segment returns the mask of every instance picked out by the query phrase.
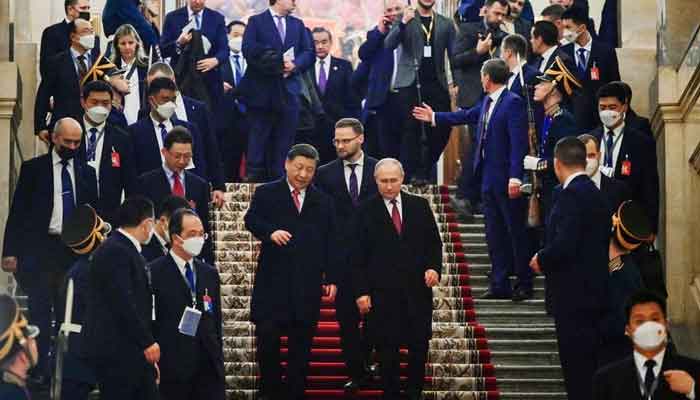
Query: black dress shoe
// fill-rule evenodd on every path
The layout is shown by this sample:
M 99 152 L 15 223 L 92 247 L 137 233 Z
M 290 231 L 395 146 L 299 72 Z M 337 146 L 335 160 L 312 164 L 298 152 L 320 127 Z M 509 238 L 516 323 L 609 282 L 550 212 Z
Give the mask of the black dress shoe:
M 480 298 L 485 300 L 492 299 L 510 299 L 512 295 L 499 294 L 495 293 L 490 290 L 489 290 L 483 294 Z
M 519 302 L 530 299 L 533 297 L 533 293 L 531 290 L 529 291 L 521 289 L 517 289 L 513 294 L 512 297 L 512 301 L 515 302 Z
M 407 393 L 407 398 L 410 400 L 424 400 L 424 397 L 422 391 L 419 391 L 415 392 L 411 392 Z
M 377 363 L 367 364 L 366 370 L 367 374 L 374 377 L 378 376 L 380 371 L 379 366 Z

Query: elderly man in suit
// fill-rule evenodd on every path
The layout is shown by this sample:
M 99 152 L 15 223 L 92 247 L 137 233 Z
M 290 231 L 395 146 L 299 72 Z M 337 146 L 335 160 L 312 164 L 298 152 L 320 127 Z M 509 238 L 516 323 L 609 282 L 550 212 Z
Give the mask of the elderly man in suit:
M 197 259 L 208 236 L 199 216 L 191 209 L 179 209 L 171 216 L 168 233 L 172 247 L 168 255 L 149 264 L 155 307 L 154 338 L 161 346 L 163 355 L 160 362 L 161 378 L 159 389 L 161 396 L 170 400 L 197 400 L 202 399 L 225 400 L 225 383 L 222 329 L 223 324 L 222 317 L 219 273 L 214 267 Z M 193 308 L 202 313 L 198 325 L 193 332 L 182 332 L 178 327 L 186 308 Z
M 247 157 L 247 180 L 257 182 L 278 178 L 283 175 L 286 154 L 294 142 L 300 108 L 298 98 L 302 89 L 302 74 L 313 65 L 314 54 L 311 38 L 301 20 L 291 15 L 296 7 L 295 0 L 271 0 L 269 9 L 250 18 L 243 39 L 242 52 L 248 64 L 248 68 L 241 83 L 240 92 L 248 109 L 252 135 L 249 138 Z
M 168 254 L 171 246 L 171 239 L 168 231 L 170 219 L 174 212 L 181 208 L 191 208 L 190 203 L 183 197 L 170 194 L 164 197 L 159 203 L 155 203 L 155 214 L 156 222 L 154 228 L 154 233 L 150 241 L 143 246 L 141 254 L 149 263 Z
M 319 168 L 315 182 L 316 185 L 333 199 L 336 212 L 336 222 L 338 226 L 338 243 L 351 243 L 354 239 L 352 226 L 361 203 L 377 194 L 377 187 L 373 175 L 377 160 L 363 152 L 362 147 L 364 140 L 364 128 L 360 121 L 348 117 L 336 122 L 334 144 L 339 158 Z M 342 258 L 338 276 L 338 295 L 336 301 L 336 307 L 340 329 L 341 344 L 351 380 L 346 383 L 345 388 L 346 392 L 356 392 L 367 380 L 369 343 L 366 322 L 364 335 L 359 328 L 361 317 L 356 306 L 349 262 L 352 252 L 349 246 Z
M 481 184 L 481 194 L 486 222 L 486 234 L 492 265 L 489 291 L 482 296 L 487 299 L 502 298 L 511 298 L 515 301 L 521 301 L 532 297 L 532 275 L 527 265 L 528 243 L 525 227 L 525 202 L 520 193 L 523 177 L 523 160 L 527 152 L 527 119 L 524 101 L 521 97 L 507 90 L 508 68 L 503 60 L 493 59 L 486 62 L 482 68 L 482 86 L 487 95 L 480 104 L 467 110 L 463 109 L 453 113 L 434 112 L 429 105 L 414 108 L 414 118 L 436 125 L 450 126 L 468 123 L 478 126 L 475 158 L 472 172 Z M 518 279 L 513 292 L 509 278 L 512 270 Z
M 297 144 L 289 150 L 285 164 L 286 177 L 257 188 L 245 217 L 246 228 L 262 242 L 251 303 L 251 319 L 256 324 L 257 352 L 261 376 L 260 399 L 279 399 L 302 400 L 313 336 L 318 321 L 322 294 L 328 296 L 330 301 L 335 300 L 337 276 L 334 244 L 335 214 L 333 203 L 329 197 L 311 185 L 318 161 L 318 153 L 311 145 Z M 281 385 L 280 352 L 280 339 L 285 333 L 288 337 L 288 357 L 286 398 Z
M 593 380 L 593 400 L 633 400 L 650 398 L 655 399 L 674 399 L 681 400 L 698 398 L 700 391 L 697 380 L 700 376 L 700 361 L 683 356 L 674 351 L 668 346 L 669 328 L 665 301 L 652 292 L 644 290 L 633 295 L 629 298 L 625 307 L 627 322 L 624 333 L 632 339 L 634 348 L 633 355 L 598 370 Z
M 409 354 L 407 396 L 410 400 L 421 399 L 429 341 L 432 335 L 432 288 L 439 283 L 442 269 L 442 243 L 432 211 L 426 200 L 401 191 L 404 175 L 402 165 L 396 159 L 383 159 L 376 164 L 374 175 L 379 193 L 365 202 L 358 211 L 354 233 L 356 240 L 351 256 L 353 287 L 359 312 L 369 318 L 379 355 L 384 394 L 384 399 L 395 400 L 400 398 L 399 385 L 399 346 L 407 343 Z
M 403 17 L 399 24 L 394 24 L 384 40 L 385 48 L 393 50 L 400 47 L 395 80 L 393 87 L 398 90 L 401 107 L 399 114 L 394 117 L 394 121 L 403 124 L 403 131 L 400 148 L 400 158 L 406 169 L 407 181 L 419 184 L 424 184 L 431 180 L 433 168 L 443 151 L 449 139 L 450 129 L 443 127 L 421 126 L 422 123 L 410 118 L 412 108 L 418 104 L 418 89 L 424 102 L 431 104 L 438 110 L 450 110 L 450 101 L 446 71 L 446 56 L 450 60 L 450 65 L 454 67 L 453 53 L 456 31 L 452 21 L 434 11 L 435 0 L 418 0 L 416 9 L 410 6 L 404 10 Z M 425 129 L 425 138 L 422 138 L 422 129 Z
M 597 367 L 602 322 L 609 312 L 608 287 L 608 255 L 611 221 L 608 202 L 586 174 L 586 147 L 580 140 L 574 137 L 568 137 L 558 141 L 554 154 L 554 165 L 555 173 L 562 187 L 550 215 L 547 230 L 547 244 L 532 257 L 530 266 L 534 272 L 545 274 L 551 295 L 561 362 L 565 384 L 569 399 L 591 399 L 591 384 L 593 375 Z M 584 241 L 587 246 L 579 246 Z
M 153 335 L 152 326 L 152 297 L 149 279 L 146 270 L 146 262 L 140 253 L 142 245 L 148 242 L 153 230 L 154 220 L 153 203 L 142 197 L 136 196 L 126 200 L 119 209 L 120 227 L 93 253 L 89 274 L 89 288 L 87 318 L 83 329 L 86 342 L 86 353 L 95 369 L 102 399 L 111 400 L 123 399 L 154 400 L 158 398 L 156 383 L 158 373 L 157 364 L 160 359 L 160 348 Z
M 57 121 L 52 137 L 53 145 L 50 153 L 25 161 L 22 165 L 10 209 L 4 235 L 2 267 L 4 271 L 14 273 L 19 284 L 28 295 L 28 306 L 34 322 L 45 332 L 38 340 L 40 359 L 36 375 L 42 385 L 50 375 L 49 360 L 52 326 L 52 309 L 57 321 L 63 316 L 60 307 L 66 272 L 76 258 L 60 238 L 63 225 L 79 204 L 97 204 L 97 192 L 95 171 L 77 158 L 82 136 L 82 128 L 75 119 L 65 118 Z

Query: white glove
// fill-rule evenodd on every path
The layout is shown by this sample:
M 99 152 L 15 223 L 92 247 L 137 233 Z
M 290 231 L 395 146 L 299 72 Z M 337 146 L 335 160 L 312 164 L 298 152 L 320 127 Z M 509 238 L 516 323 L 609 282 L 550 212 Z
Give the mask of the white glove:
M 525 170 L 532 171 L 537 171 L 538 169 L 538 165 L 541 160 L 541 159 L 536 157 L 530 156 L 529 155 L 524 158 L 523 162 L 523 166 Z
M 608 177 L 612 178 L 614 174 L 614 169 L 610 167 L 600 166 L 600 172 Z

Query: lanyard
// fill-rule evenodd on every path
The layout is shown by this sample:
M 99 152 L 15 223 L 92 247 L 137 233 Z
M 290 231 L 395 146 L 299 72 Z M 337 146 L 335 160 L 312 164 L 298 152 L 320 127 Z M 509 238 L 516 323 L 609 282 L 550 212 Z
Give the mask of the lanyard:
M 421 21 L 421 27 L 423 30 L 426 36 L 426 45 L 429 45 L 434 27 L 435 17 L 434 13 L 432 14 L 431 15 L 431 20 L 430 24 L 429 29 L 426 29 L 424 24 Z
M 614 139 L 612 147 L 610 148 L 607 147 L 607 138 L 605 137 L 608 133 L 604 133 L 603 141 L 605 150 L 606 150 L 605 158 L 604 159 L 610 158 L 612 164 L 613 162 L 614 164 L 614 152 L 623 136 L 622 132 Z M 612 165 L 613 169 L 616 166 Z
M 651 400 L 653 394 L 656 390 L 658 386 L 661 373 L 661 370 L 657 376 L 656 376 L 651 388 L 650 387 L 650 392 L 646 393 L 646 387 L 644 382 L 644 378 L 640 374 L 639 370 L 635 367 L 637 371 L 637 375 L 640 387 L 642 394 L 642 400 Z
M 88 144 L 87 149 L 88 151 L 87 156 L 87 160 L 90 161 L 90 159 L 96 161 L 96 153 L 98 144 L 104 135 L 104 133 L 105 129 L 103 128 L 96 136 L 96 141 L 95 139 L 94 147 L 92 149 Z
M 136 64 L 135 59 L 133 62 L 132 60 L 132 65 L 130 69 L 125 78 L 128 82 L 130 80 L 133 74 L 136 70 Z

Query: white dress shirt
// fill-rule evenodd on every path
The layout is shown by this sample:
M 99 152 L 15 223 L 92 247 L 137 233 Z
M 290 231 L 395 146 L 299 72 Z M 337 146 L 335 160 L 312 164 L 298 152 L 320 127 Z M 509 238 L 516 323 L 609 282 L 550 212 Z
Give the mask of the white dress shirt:
M 316 81 L 317 85 L 319 83 L 321 63 L 322 60 L 324 63 L 323 69 L 325 70 L 326 76 L 327 83 L 330 79 L 330 73 L 331 55 L 329 54 L 323 59 L 317 58 L 316 61 L 315 65 Z
M 172 191 L 174 184 L 174 171 L 172 171 L 164 162 L 162 166 L 169 183 L 171 191 Z M 186 195 L 186 194 L 185 174 L 183 170 L 179 175 L 180 181 L 182 185 L 184 194 Z
M 520 67 L 516 66 L 510 69 L 511 74 L 512 74 L 509 78 L 507 86 L 508 90 L 510 90 L 516 79 L 519 79 L 520 71 L 522 67 L 527 63 L 524 59 L 523 61 L 521 61 Z
M 303 208 L 306 193 L 306 189 L 304 189 L 299 191 L 299 193 L 298 197 L 300 206 L 299 209 L 300 213 Z M 293 200 L 293 193 L 296 189 L 287 181 L 290 192 L 290 197 L 291 195 Z
M 194 21 L 195 15 L 194 11 L 191 9 L 189 5 L 187 6 L 188 16 L 188 20 L 193 21 Z M 204 18 L 203 20 L 204 13 L 204 9 L 203 9 L 197 13 L 199 16 L 200 24 L 200 28 L 205 25 L 204 24 Z
M 613 175 L 616 168 L 619 157 L 620 152 L 621 144 L 624 139 L 624 131 L 625 123 L 623 122 L 622 124 L 613 130 L 613 143 L 612 156 L 613 154 L 612 165 Z M 610 149 L 607 149 L 607 136 L 609 129 L 603 126 L 603 135 L 601 139 L 601 165 L 604 165 L 604 161 L 607 153 Z
M 60 156 L 59 156 L 54 149 L 51 153 L 53 170 L 53 208 L 48 230 L 48 234 L 60 235 L 62 231 L 63 221 L 63 203 L 62 180 L 62 171 L 63 167 Z M 67 169 L 70 175 L 73 188 L 74 200 L 77 200 L 76 186 L 75 183 L 74 160 L 72 159 L 68 161 Z
M 579 55 L 579 49 L 584 48 L 586 51 L 586 67 L 590 63 L 592 44 L 593 39 L 589 37 L 589 41 L 588 42 L 585 46 L 580 46 L 576 41 L 574 44 L 574 53 L 575 63 L 577 66 L 580 58 Z
M 640 378 L 643 380 L 646 376 L 647 368 L 644 364 L 648 359 L 644 356 L 636 351 L 634 351 L 633 356 L 636 368 Z M 666 349 L 665 349 L 652 358 L 656 363 L 652 370 L 655 378 L 665 379 L 663 377 L 659 377 L 663 364 Z M 692 385 L 690 393 L 686 394 L 686 398 L 693 400 L 695 399 L 695 385 Z M 644 394 L 645 388 L 642 380 L 639 384 L 641 393 Z M 657 400 L 653 397 L 652 395 L 652 400 Z M 693 379 L 697 379 L 695 376 Z
M 70 52 L 73 59 L 76 72 L 77 75 L 80 76 L 79 71 L 78 62 L 79 64 L 78 58 L 82 55 L 76 51 L 73 47 L 70 47 Z M 89 71 L 91 67 L 91 62 L 90 51 L 88 51 L 83 54 L 85 58 L 86 71 Z
M 93 127 L 97 129 L 96 136 L 96 141 L 95 160 L 86 162 L 95 169 L 97 178 L 98 185 L 99 187 L 100 168 L 101 158 L 103 149 L 106 121 L 99 125 L 94 125 L 89 122 L 86 118 L 83 118 L 84 125 L 85 129 L 85 150 L 87 155 L 89 139 L 91 135 L 90 131 Z
M 344 172 L 346 186 L 350 191 L 350 178 L 352 171 L 348 164 L 356 164 L 355 171 L 356 177 L 357 175 L 358 195 L 359 195 L 362 184 L 363 170 L 363 165 L 365 158 L 364 154 L 363 151 L 357 161 L 353 162 L 343 160 Z
M 159 243 L 164 254 L 167 254 L 168 243 L 163 237 L 162 238 L 158 232 L 159 231 L 154 230 L 154 237 Z M 165 232 L 166 236 L 169 232 Z
M 139 111 L 141 107 L 140 90 L 140 85 L 138 71 L 134 70 L 129 79 L 130 92 L 124 96 L 124 114 L 127 121 L 128 125 L 134 124 L 138 119 Z M 122 58 L 122 65 L 125 70 L 127 75 L 131 72 L 135 58 L 129 65 Z
M 398 208 L 399 214 L 401 218 L 402 224 L 404 219 L 403 216 L 402 203 L 401 194 L 399 193 L 395 199 L 396 201 L 396 207 Z M 389 214 L 389 217 L 392 218 L 392 213 L 394 205 L 391 199 L 383 198 L 384 202 Z
M 506 86 L 502 86 L 502 87 L 498 89 L 489 95 L 492 101 L 491 102 L 490 107 L 486 116 L 485 123 L 485 129 L 488 129 L 488 125 L 493 114 L 493 112 L 498 101 L 505 90 L 507 89 Z
M 542 62 L 539 69 L 542 74 L 546 71 L 546 67 L 549 62 L 550 59 L 554 53 L 558 48 L 558 46 L 554 46 L 545 51 L 541 56 L 543 61 Z
M 591 176 L 591 179 L 594 183 L 598 189 L 601 189 L 602 181 L 600 168 L 593 174 L 595 175 Z
M 186 268 L 184 264 L 189 263 L 192 270 L 194 282 L 195 282 L 195 289 L 197 280 L 196 277 L 196 273 L 194 263 L 194 259 L 190 258 L 189 260 L 185 260 L 180 257 L 176 254 L 175 254 L 173 250 L 169 250 L 169 254 L 173 259 L 177 266 L 179 271 L 185 282 L 189 288 L 189 283 L 186 277 Z
M 141 243 L 134 237 L 123 229 L 119 228 L 118 231 L 119 232 L 125 236 L 134 246 L 139 253 L 141 253 L 142 249 Z
M 584 171 L 580 171 L 570 175 L 565 181 L 563 185 L 563 189 L 566 189 L 573 180 L 579 176 L 587 176 L 585 172 Z
M 156 139 L 160 150 L 164 147 L 163 137 L 162 139 L 160 124 L 162 123 L 165 127 L 166 131 L 169 132 L 173 129 L 173 124 L 170 119 L 159 122 L 151 116 L 150 117 L 154 126 Z M 162 154 L 161 155 L 161 160 L 164 161 Z
M 178 119 L 182 121 L 189 122 L 186 108 L 184 102 L 183 97 L 180 92 L 177 92 L 176 97 L 175 103 L 176 105 L 176 109 L 175 114 L 177 118 Z

